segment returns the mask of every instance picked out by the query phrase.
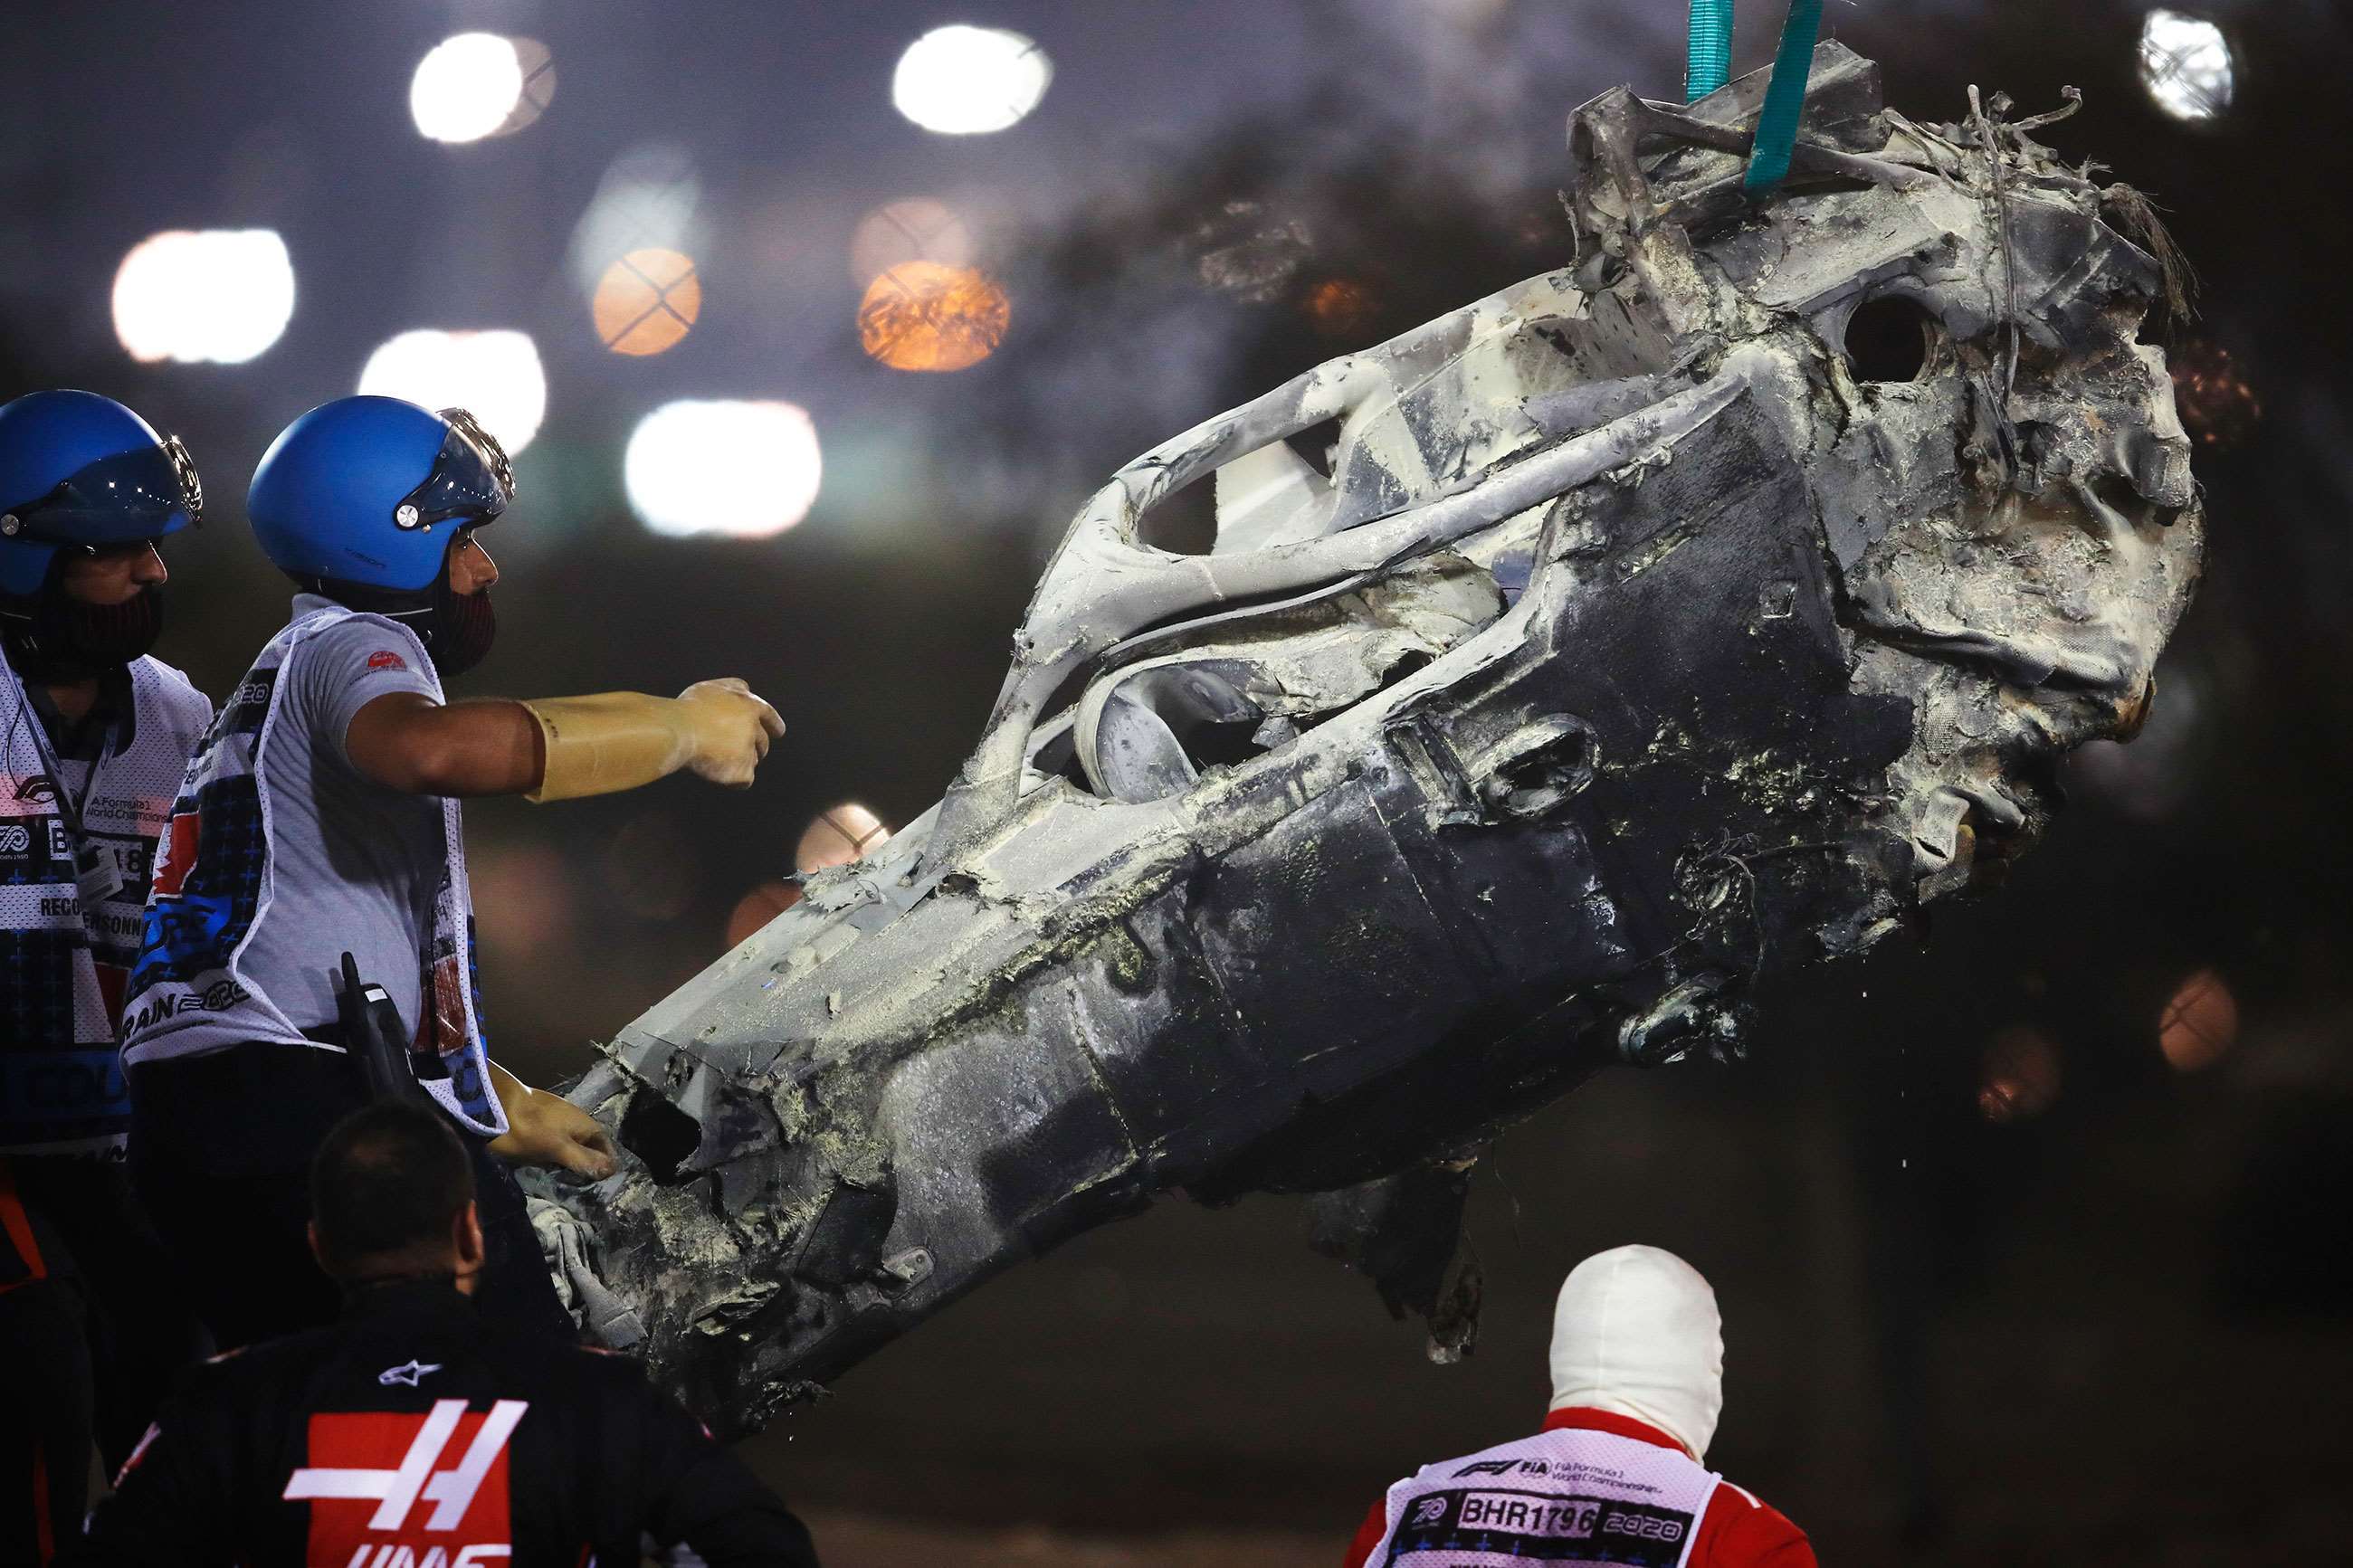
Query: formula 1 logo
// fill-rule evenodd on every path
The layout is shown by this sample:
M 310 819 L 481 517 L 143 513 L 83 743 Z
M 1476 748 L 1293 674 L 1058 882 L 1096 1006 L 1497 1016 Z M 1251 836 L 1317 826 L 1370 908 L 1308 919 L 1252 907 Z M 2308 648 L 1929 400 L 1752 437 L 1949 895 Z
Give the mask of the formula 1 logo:
M 291 1473 L 280 1497 L 311 1503 L 307 1563 L 356 1568 L 480 1568 L 511 1556 L 508 1442 L 528 1407 L 523 1400 L 499 1400 L 486 1415 L 470 1413 L 464 1399 L 442 1399 L 425 1415 L 382 1412 L 313 1415 L 309 1424 L 309 1465 Z

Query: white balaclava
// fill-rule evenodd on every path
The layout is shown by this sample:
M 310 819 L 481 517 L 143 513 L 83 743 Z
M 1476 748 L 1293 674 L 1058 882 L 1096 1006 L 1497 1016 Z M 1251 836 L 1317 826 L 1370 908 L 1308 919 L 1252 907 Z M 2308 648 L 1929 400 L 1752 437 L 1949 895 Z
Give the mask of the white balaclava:
M 1692 1266 L 1663 1249 L 1635 1244 L 1600 1252 L 1572 1269 L 1558 1296 L 1550 1354 L 1552 1408 L 1589 1407 L 1621 1415 L 1659 1428 L 1703 1458 L 1721 1414 L 1723 1354 L 1720 1315 L 1712 1288 Z

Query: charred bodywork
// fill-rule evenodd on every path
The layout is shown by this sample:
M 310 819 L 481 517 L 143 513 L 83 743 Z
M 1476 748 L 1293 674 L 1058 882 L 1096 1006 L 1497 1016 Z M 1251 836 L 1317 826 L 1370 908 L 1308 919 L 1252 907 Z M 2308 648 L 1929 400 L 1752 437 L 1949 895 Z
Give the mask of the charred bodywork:
M 1740 189 L 1762 77 L 1672 108 L 1613 90 L 1570 119 L 1572 263 L 1305 375 L 1136 459 L 1088 503 L 1045 572 L 981 743 L 936 809 L 868 859 L 810 877 L 804 900 L 626 1029 L 574 1090 L 630 1152 L 620 1176 L 562 1195 L 573 1271 L 714 1425 L 741 1431 L 1007 1266 L 1175 1189 L 1208 1201 L 1264 1189 L 1328 1193 L 1318 1244 L 1377 1270 L 1394 1305 L 1433 1306 L 1462 1163 L 1482 1142 L 1606 1063 L 1736 1049 L 1747 981 L 1764 968 L 1853 953 L 2011 856 L 2044 826 L 2056 758 L 2085 739 L 2130 733 L 2199 568 L 2199 507 L 2160 352 L 2135 341 L 2145 316 L 2179 303 L 2174 265 L 2144 201 L 2061 163 L 1996 106 L 1932 127 L 1884 108 L 1873 66 L 1833 44 L 1819 49 L 1789 184 L 1761 206 Z M 1140 542 L 1145 514 L 1197 479 L 1218 489 L 1215 550 L 1181 557 Z M 1289 439 L 1333 428 L 1324 464 Z

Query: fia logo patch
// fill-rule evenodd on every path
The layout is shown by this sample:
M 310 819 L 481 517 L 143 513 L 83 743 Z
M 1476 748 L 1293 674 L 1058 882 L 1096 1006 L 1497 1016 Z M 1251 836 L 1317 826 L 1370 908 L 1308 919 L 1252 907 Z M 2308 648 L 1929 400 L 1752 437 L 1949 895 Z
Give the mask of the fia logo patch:
M 443 1399 L 424 1415 L 385 1412 L 314 1414 L 308 1424 L 308 1464 L 290 1474 L 280 1497 L 311 1505 L 306 1563 L 345 1568 L 479 1568 L 511 1557 L 508 1442 L 528 1407 L 526 1401 L 499 1400 L 486 1415 L 470 1412 L 464 1399 Z

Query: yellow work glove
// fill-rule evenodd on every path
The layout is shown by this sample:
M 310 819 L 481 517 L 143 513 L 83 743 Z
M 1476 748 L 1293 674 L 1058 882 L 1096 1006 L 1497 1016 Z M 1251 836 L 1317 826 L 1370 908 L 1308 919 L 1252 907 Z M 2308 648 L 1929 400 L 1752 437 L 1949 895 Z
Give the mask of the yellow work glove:
M 750 784 L 757 763 L 786 727 L 775 710 L 736 678 L 697 682 L 673 700 L 625 691 L 523 702 L 542 730 L 545 758 L 541 783 L 525 796 L 535 803 L 629 790 L 686 767 L 710 781 L 740 787 Z

